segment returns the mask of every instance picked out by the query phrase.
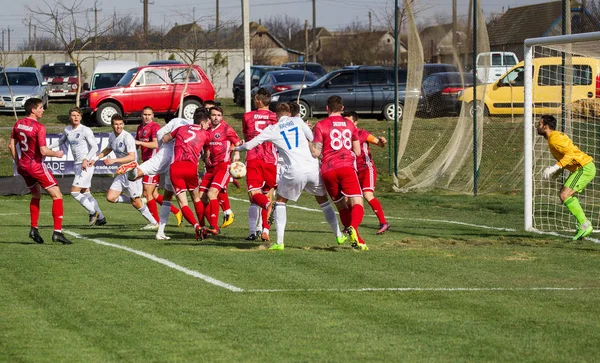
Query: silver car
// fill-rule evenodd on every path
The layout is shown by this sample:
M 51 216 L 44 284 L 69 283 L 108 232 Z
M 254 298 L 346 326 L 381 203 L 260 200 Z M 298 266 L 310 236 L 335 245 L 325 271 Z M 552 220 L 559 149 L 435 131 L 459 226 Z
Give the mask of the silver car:
M 31 67 L 19 67 L 15 68 L 6 68 L 0 72 L 0 112 L 13 112 L 13 102 L 17 112 L 24 112 L 24 104 L 27 99 L 35 97 L 42 99 L 44 108 L 47 108 L 48 102 L 48 97 L 47 82 L 43 81 L 43 77 L 38 69 Z M 11 89 L 13 98 L 11 98 Z

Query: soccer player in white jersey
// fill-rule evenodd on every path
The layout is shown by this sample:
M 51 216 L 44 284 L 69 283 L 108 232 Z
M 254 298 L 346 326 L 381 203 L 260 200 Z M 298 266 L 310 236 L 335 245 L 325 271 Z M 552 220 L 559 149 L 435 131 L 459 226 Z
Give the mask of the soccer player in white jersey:
M 78 107 L 74 107 L 69 110 L 69 118 L 71 125 L 67 126 L 59 139 L 48 146 L 51 149 L 59 147 L 65 143 L 69 143 L 74 160 L 75 175 L 71 189 L 71 196 L 86 209 L 89 215 L 89 226 L 96 225 L 100 226 L 107 224 L 106 219 L 99 207 L 98 203 L 95 198 L 91 195 L 91 182 L 94 172 L 94 165 L 88 166 L 88 161 L 94 158 L 98 150 L 97 142 L 91 129 L 86 126 L 81 124 L 82 116 L 82 112 Z
M 169 238 L 164 234 L 164 229 L 168 220 L 174 194 L 174 189 L 171 182 L 170 173 L 170 166 L 172 162 L 174 153 L 174 143 L 163 143 L 162 139 L 164 135 L 169 134 L 179 127 L 192 124 L 192 121 L 182 118 L 175 118 L 170 121 L 157 132 L 158 147 L 158 151 L 148 160 L 139 165 L 134 161 L 123 165 L 117 169 L 117 174 L 123 174 L 127 173 L 128 180 L 140 180 L 145 175 L 155 175 L 159 174 L 164 176 L 165 188 L 163 195 L 163 203 L 159 211 L 159 221 L 156 239 L 161 240 L 165 240 Z M 196 118 L 198 113 L 203 109 L 198 108 L 193 117 Z
M 123 164 L 128 163 L 137 159 L 137 150 L 134 137 L 128 132 L 124 131 L 124 122 L 123 117 L 119 114 L 113 114 L 111 121 L 113 131 L 109 136 L 109 145 L 94 158 L 88 162 L 88 167 L 94 164 L 96 160 L 100 159 L 105 157 L 104 164 L 108 166 L 115 164 Z M 154 229 L 158 228 L 158 224 L 145 204 L 141 201 L 142 188 L 142 184 L 141 180 L 133 181 L 129 181 L 125 175 L 117 175 L 113 181 L 108 191 L 106 198 L 110 203 L 128 202 L 140 212 L 149 223 L 141 229 Z M 107 157 L 113 151 L 116 157 L 115 159 Z M 129 195 L 121 195 L 124 189 Z
M 308 125 L 300 117 L 290 117 L 290 106 L 285 103 L 277 104 L 276 111 L 278 120 L 276 124 L 268 126 L 257 136 L 250 141 L 236 148 L 237 151 L 249 150 L 267 141 L 271 142 L 278 148 L 279 156 L 283 162 L 279 166 L 281 170 L 278 185 L 278 192 L 275 209 L 275 220 L 277 231 L 277 241 L 268 249 L 275 250 L 284 250 L 284 233 L 287 220 L 286 209 L 287 200 L 297 201 L 303 189 L 314 196 L 322 209 L 327 220 L 339 244 L 347 239 L 340 230 L 335 212 L 328 200 L 326 189 L 320 176 L 318 160 L 311 155 L 308 142 L 313 140 L 313 135 Z

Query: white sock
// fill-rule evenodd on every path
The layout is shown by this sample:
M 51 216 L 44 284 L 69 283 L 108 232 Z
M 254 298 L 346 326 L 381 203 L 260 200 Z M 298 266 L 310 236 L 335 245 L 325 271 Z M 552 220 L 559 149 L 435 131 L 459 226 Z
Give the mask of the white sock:
M 255 204 L 251 204 L 248 210 L 248 216 L 249 230 L 251 234 L 255 234 L 257 229 L 257 222 L 260 215 L 259 210 L 260 212 L 260 208 L 259 206 Z
M 277 202 L 275 206 L 276 209 L 275 214 L 275 219 L 277 234 L 277 244 L 284 244 L 284 237 L 285 229 L 287 221 L 286 204 L 281 202 Z
M 159 222 L 158 233 L 163 233 L 164 235 L 164 230 L 167 223 L 170 215 L 170 209 L 172 204 L 171 201 L 169 201 L 163 200 L 163 204 L 161 206 L 159 210 L 159 217 L 160 221 Z
M 232 214 L 232 210 L 230 209 L 228 209 L 223 212 L 225 216 L 226 215 L 230 215 Z
M 71 194 L 73 198 L 77 201 L 87 210 L 89 215 L 95 215 L 96 211 L 93 204 L 89 202 L 89 201 L 84 194 L 77 192 L 72 192 Z
M 105 217 L 100 209 L 100 208 L 96 199 L 92 196 L 90 192 L 83 193 L 92 204 L 93 204 L 95 211 L 99 213 L 99 219 L 103 219 Z
M 137 210 L 147 219 L 149 223 L 153 224 L 157 224 L 157 222 L 154 218 L 149 210 L 145 204 L 140 208 Z
M 126 195 L 120 194 L 117 198 L 115 202 L 116 203 L 131 203 L 131 199 L 130 197 Z
M 329 201 L 326 202 L 320 205 L 320 206 L 324 214 L 326 220 L 329 224 L 332 230 L 336 237 L 341 236 L 342 236 L 342 234 L 339 228 L 338 220 L 334 210 Z

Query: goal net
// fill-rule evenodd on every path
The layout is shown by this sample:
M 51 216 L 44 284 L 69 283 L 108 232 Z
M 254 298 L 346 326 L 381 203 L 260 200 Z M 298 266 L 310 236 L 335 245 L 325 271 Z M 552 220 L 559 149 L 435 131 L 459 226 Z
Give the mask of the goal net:
M 549 232 L 571 232 L 577 230 L 577 221 L 559 199 L 559 191 L 570 173 L 564 170 L 547 181 L 542 178 L 542 171 L 557 162 L 549 151 L 547 140 L 537 134 L 536 128 L 541 114 L 552 114 L 557 120 L 557 130 L 567 134 L 580 150 L 593 157 L 595 162 L 600 160 L 600 32 L 588 33 L 530 39 L 525 40 L 524 78 L 525 83 L 524 108 L 524 159 L 525 229 Z M 600 181 L 597 177 L 577 197 L 587 217 L 595 228 L 600 228 Z

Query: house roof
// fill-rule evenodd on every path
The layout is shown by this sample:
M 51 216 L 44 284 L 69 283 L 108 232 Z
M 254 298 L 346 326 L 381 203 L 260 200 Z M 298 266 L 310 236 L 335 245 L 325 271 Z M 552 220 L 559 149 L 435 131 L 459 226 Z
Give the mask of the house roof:
M 441 39 L 445 36 L 450 32 L 451 32 L 453 28 L 453 23 L 448 23 L 450 24 L 443 24 L 431 26 L 425 28 L 420 32 L 420 36 L 421 38 L 426 37 L 430 37 L 434 38 Z
M 508 44 L 523 43 L 525 39 L 545 36 L 547 31 L 562 17 L 562 1 L 553 1 L 539 4 L 509 8 L 502 17 L 492 24 L 488 30 L 490 46 Z M 571 0 L 571 7 L 579 7 L 579 3 L 575 0 Z

